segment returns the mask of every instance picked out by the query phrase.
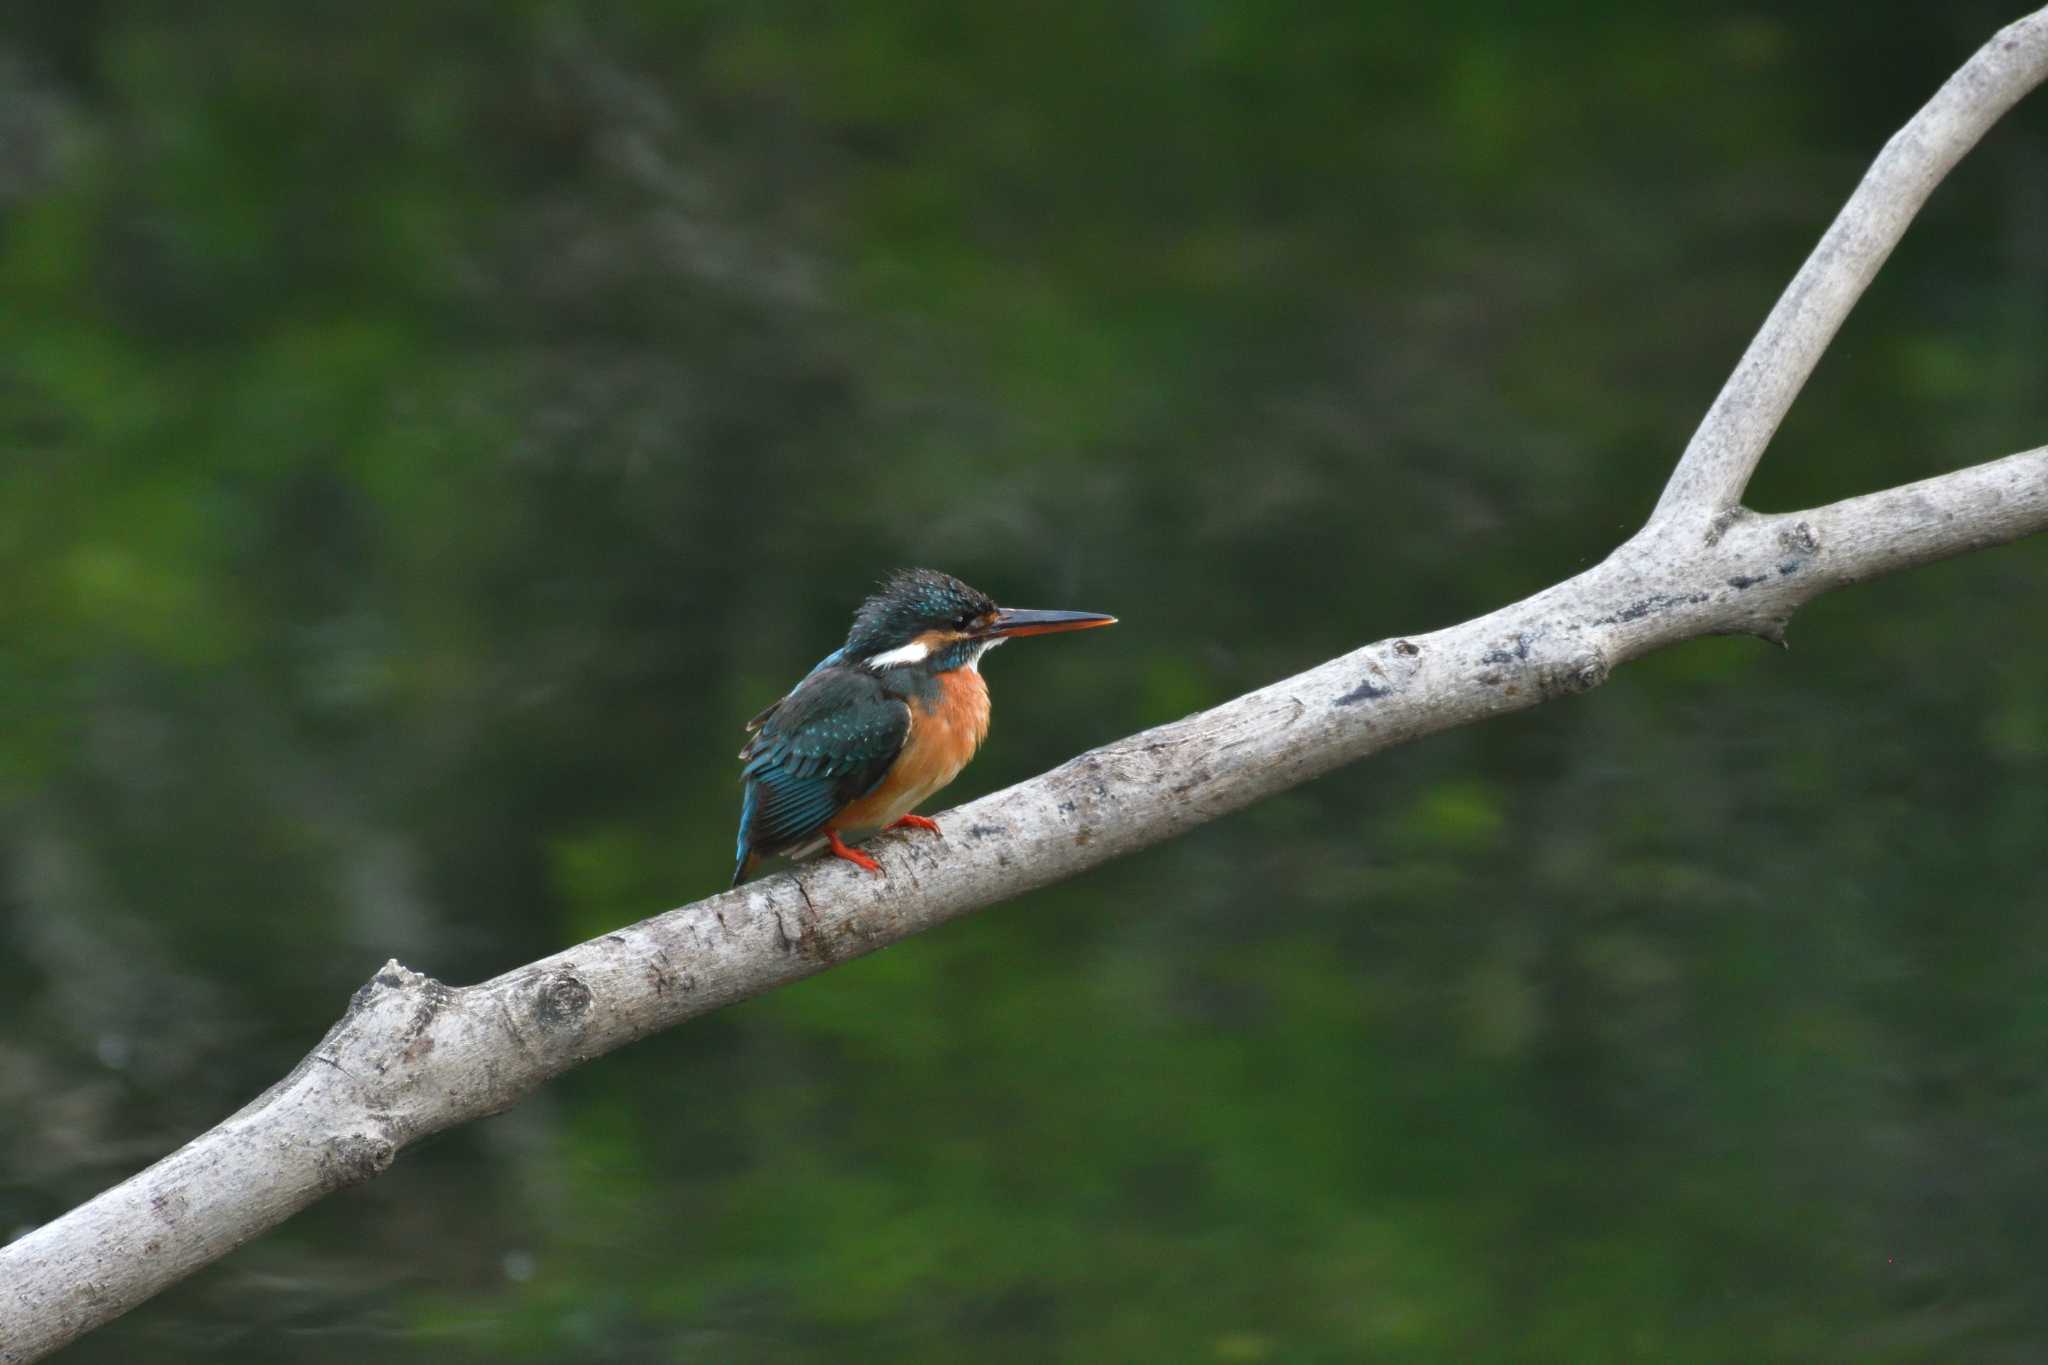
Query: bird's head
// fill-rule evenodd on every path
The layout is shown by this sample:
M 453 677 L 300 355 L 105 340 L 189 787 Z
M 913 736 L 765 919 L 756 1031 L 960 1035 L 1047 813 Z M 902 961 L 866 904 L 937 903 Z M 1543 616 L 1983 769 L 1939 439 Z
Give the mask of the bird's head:
M 891 576 L 859 609 L 840 657 L 846 664 L 881 670 L 911 666 L 933 674 L 976 665 L 985 650 L 1017 636 L 1076 630 L 1113 624 L 1115 617 L 1091 613 L 1004 608 L 984 593 L 947 574 L 927 569 L 908 569 Z

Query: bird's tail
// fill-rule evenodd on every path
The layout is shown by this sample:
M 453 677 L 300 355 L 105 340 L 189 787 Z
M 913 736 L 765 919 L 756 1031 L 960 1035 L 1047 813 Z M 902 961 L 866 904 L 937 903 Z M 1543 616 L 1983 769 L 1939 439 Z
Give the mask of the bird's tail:
M 749 833 L 754 819 L 756 803 L 756 786 L 749 781 L 745 789 L 736 844 L 736 863 L 731 885 L 735 887 L 742 883 L 751 872 L 756 859 L 751 847 Z

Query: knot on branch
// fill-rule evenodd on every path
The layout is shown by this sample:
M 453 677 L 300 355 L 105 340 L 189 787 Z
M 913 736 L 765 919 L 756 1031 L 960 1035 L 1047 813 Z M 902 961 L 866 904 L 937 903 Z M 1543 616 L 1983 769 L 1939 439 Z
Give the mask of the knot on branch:
M 556 972 L 537 982 L 532 1005 L 532 1018 L 547 1032 L 558 1032 L 578 1028 L 590 1009 L 594 998 L 588 986 L 569 972 Z
M 1604 653 L 1595 648 L 1588 648 L 1561 661 L 1544 665 L 1538 672 L 1539 688 L 1545 697 L 1572 695 L 1592 690 L 1607 682 L 1611 666 Z
M 389 1168 L 397 1153 L 397 1145 L 382 1136 L 359 1133 L 352 1133 L 329 1139 L 321 1150 L 318 1160 L 322 1186 L 330 1192 L 367 1181 Z
M 372 978 L 356 991 L 350 1002 L 349 1015 L 360 1014 L 388 993 L 430 987 L 446 990 L 429 976 L 406 967 L 395 959 L 390 959 Z
M 1809 556 L 1817 553 L 1820 548 L 1820 539 L 1808 521 L 1800 520 L 1781 530 L 1778 538 L 1781 548 L 1791 555 Z

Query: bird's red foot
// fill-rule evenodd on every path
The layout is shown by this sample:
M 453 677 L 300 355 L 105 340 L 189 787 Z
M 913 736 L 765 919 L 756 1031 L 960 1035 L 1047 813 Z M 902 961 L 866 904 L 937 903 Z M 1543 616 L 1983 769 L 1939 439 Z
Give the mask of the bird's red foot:
M 836 831 L 828 831 L 828 849 L 833 855 L 856 864 L 870 872 L 878 875 L 882 875 L 882 868 L 873 858 L 849 846 L 842 841 Z
M 909 828 L 917 828 L 943 835 L 940 827 L 934 819 L 914 814 L 906 814 L 890 824 L 886 829 Z

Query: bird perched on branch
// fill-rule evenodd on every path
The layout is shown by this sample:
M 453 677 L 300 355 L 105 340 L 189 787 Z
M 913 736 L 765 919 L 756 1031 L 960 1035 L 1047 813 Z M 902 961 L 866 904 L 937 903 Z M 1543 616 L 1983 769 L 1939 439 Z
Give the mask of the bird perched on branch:
M 744 793 L 733 885 L 741 883 L 764 856 L 801 857 L 823 849 L 879 875 L 880 864 L 848 844 L 885 828 L 915 827 L 938 832 L 937 822 L 911 812 L 952 780 L 975 754 L 988 729 L 991 703 L 978 667 L 983 654 L 1010 638 L 1112 625 L 1115 617 L 1091 613 L 1003 608 L 987 595 L 950 576 L 927 568 L 897 572 L 860 606 L 845 644 L 825 657 L 794 689 L 747 724 L 751 737 L 742 749 Z

